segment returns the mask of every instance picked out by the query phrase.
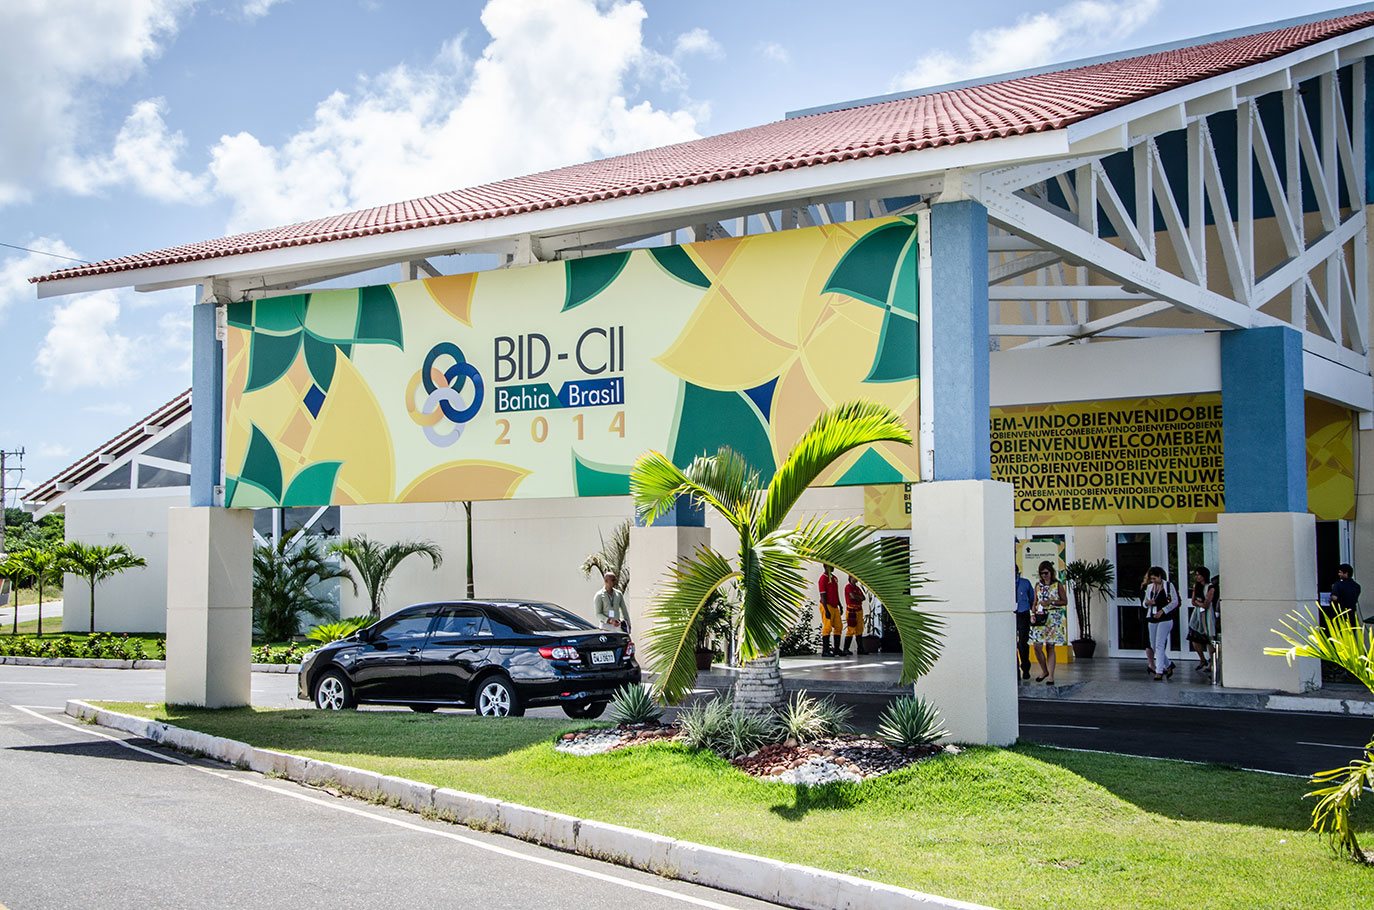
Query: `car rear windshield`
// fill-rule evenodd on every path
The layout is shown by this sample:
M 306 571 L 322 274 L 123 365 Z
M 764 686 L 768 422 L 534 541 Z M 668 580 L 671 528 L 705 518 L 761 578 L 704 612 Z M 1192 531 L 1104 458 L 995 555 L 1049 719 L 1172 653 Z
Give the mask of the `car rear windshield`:
M 596 628 L 588 622 L 563 609 L 549 604 L 535 603 L 523 604 L 492 604 L 487 607 L 493 619 L 506 625 L 519 632 L 529 634 L 566 631 L 580 631 Z

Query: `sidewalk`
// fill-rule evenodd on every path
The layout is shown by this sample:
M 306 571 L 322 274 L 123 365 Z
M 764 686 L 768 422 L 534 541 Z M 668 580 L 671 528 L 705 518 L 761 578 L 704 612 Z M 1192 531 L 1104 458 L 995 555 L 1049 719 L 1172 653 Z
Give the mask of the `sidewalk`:
M 42 605 L 42 610 L 45 628 L 48 620 L 52 619 L 56 624 L 54 629 L 60 629 L 63 610 L 63 600 L 45 600 Z M 18 621 L 22 623 L 36 619 L 38 615 L 38 604 L 23 604 L 18 607 L 19 614 Z M 12 604 L 0 605 L 0 627 L 13 622 L 14 608 Z
M 1196 672 L 1196 661 L 1179 660 L 1172 678 L 1155 682 L 1141 658 L 1098 658 L 1057 665 L 1054 687 L 1034 682 L 1035 668 L 1031 679 L 1019 681 L 1019 696 L 1023 699 L 1059 699 L 1086 702 L 1217 707 L 1262 710 L 1314 711 L 1374 716 L 1374 694 L 1356 685 L 1328 686 L 1311 693 L 1290 694 L 1269 690 L 1236 689 L 1212 685 L 1210 675 Z M 786 690 L 804 689 L 813 694 L 896 696 L 910 693 L 910 686 L 900 686 L 901 654 L 877 654 L 841 658 L 795 657 L 781 660 L 781 671 Z M 698 674 L 697 687 L 729 690 L 739 671 L 715 664 L 711 671 Z

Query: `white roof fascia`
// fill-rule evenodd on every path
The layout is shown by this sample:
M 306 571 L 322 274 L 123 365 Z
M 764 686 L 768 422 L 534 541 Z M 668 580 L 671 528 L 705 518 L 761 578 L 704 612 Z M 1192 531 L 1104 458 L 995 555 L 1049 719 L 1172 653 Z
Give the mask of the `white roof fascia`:
M 287 247 L 95 275 L 58 279 L 37 283 L 39 299 L 127 286 L 168 288 L 206 283 L 211 278 L 258 277 L 270 279 L 275 272 L 301 273 L 317 267 L 322 275 L 351 263 L 377 262 L 388 257 L 398 261 L 509 241 L 522 234 L 566 233 L 676 216 L 686 225 L 724 208 L 752 207 L 757 212 L 776 204 L 821 195 L 856 194 L 900 181 L 940 174 L 947 170 L 990 167 L 1068 155 L 1066 130 L 1048 131 L 810 166 L 531 212 Z
M 1071 146 L 1077 145 L 1096 135 L 1147 117 L 1168 109 L 1232 90 L 1244 85 L 1293 68 L 1326 55 L 1338 53 L 1342 48 L 1374 40 L 1374 25 L 1292 51 L 1279 57 L 1158 94 L 1070 125 L 1066 128 Z M 1272 91 L 1262 85 L 1255 87 Z
M 1374 385 L 1370 381 L 1370 375 L 1332 361 L 1316 353 L 1305 350 L 1303 354 L 1304 391 L 1354 410 L 1363 412 L 1374 411 Z

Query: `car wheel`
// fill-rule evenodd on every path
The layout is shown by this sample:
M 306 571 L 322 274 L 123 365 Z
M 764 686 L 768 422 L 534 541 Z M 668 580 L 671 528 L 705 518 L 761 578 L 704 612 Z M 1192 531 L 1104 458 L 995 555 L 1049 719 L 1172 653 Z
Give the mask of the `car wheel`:
M 481 683 L 476 700 L 476 710 L 479 715 L 498 717 L 523 715 L 524 709 L 512 683 L 504 677 L 494 676 L 488 678 Z
M 331 670 L 325 673 L 316 683 L 314 701 L 317 708 L 325 710 L 341 710 L 356 707 L 349 682 L 340 672 Z
M 592 701 L 579 703 L 562 705 L 564 712 L 568 717 L 576 719 L 594 719 L 600 717 L 606 709 L 608 703 L 604 701 Z
M 410 704 L 408 707 L 413 711 L 417 713 L 431 713 L 437 710 L 438 705 L 428 704 Z

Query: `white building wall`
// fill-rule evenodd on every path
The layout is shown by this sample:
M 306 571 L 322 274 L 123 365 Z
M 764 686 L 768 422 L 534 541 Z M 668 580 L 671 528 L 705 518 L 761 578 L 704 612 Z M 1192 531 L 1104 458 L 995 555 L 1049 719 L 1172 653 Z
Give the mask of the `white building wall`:
M 189 505 L 189 493 L 183 490 L 172 494 L 151 496 L 127 493 L 107 498 L 69 498 L 65 503 L 66 540 L 105 545 L 120 543 L 147 561 L 147 568 L 129 570 L 101 582 L 96 589 L 96 630 L 115 632 L 164 632 L 166 628 L 166 607 L 168 564 L 168 510 L 172 507 Z M 82 578 L 68 574 L 64 579 L 63 631 L 83 632 L 88 630 L 90 619 L 89 587 Z

